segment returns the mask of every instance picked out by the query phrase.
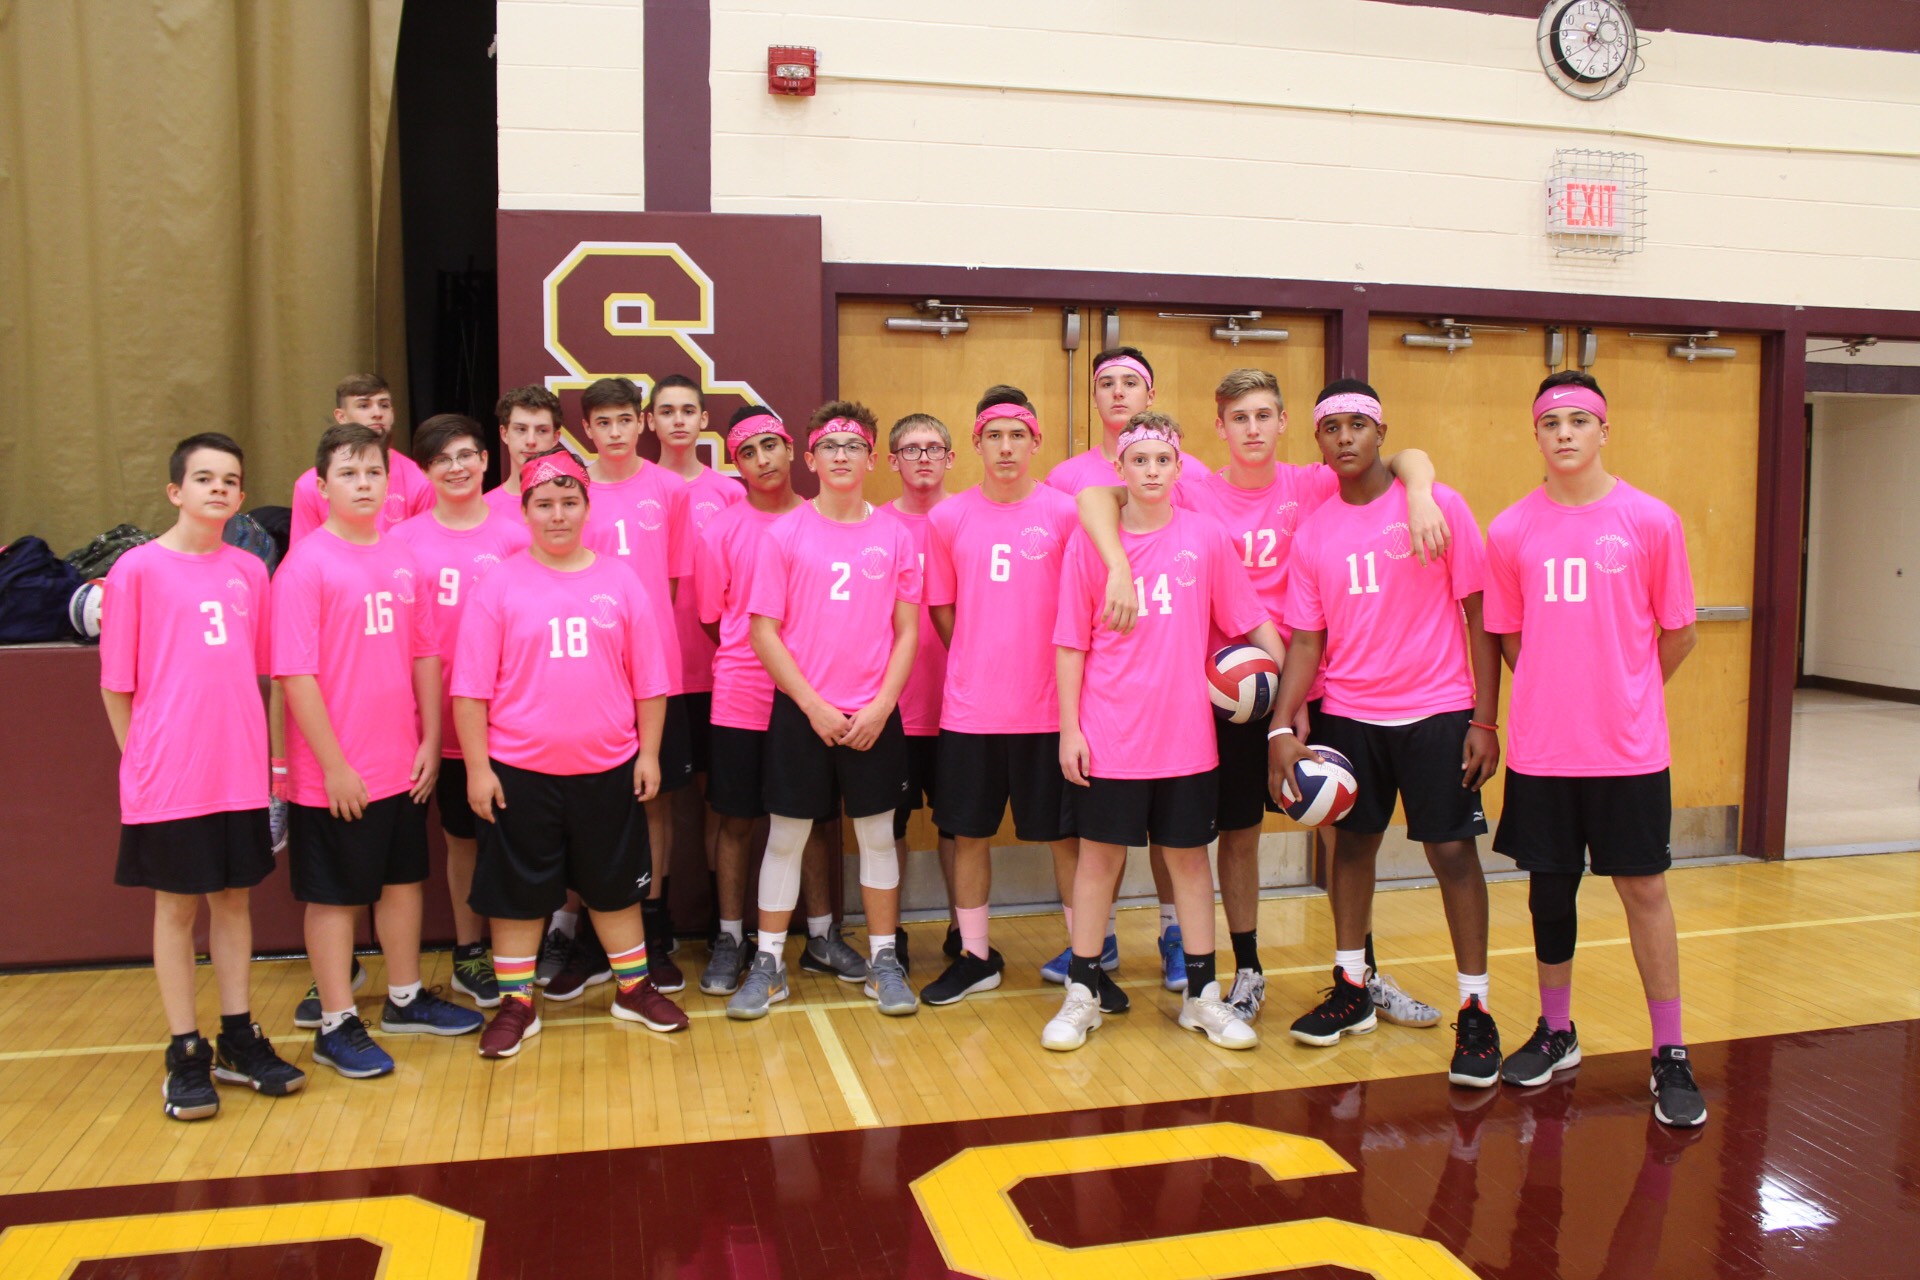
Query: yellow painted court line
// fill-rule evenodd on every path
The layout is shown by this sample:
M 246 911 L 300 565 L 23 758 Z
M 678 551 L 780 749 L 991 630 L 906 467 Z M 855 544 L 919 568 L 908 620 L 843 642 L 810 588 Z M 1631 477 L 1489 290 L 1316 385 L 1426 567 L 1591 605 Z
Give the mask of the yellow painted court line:
M 878 1127 L 880 1120 L 841 1041 L 832 1026 L 828 1010 L 816 1006 L 807 1009 L 808 1018 L 854 1123 L 857 1127 Z
M 1920 910 L 1678 932 L 1678 939 L 1689 940 L 1863 924 L 1920 920 Z M 770 1015 L 806 1014 L 814 1021 L 831 1060 L 836 1053 L 851 1073 L 851 1064 L 836 1036 L 825 1023 L 825 1015 L 832 1010 L 871 1008 L 873 1003 L 865 998 L 774 1006 Z M 140 1043 L 0 1052 L 0 1062 L 109 1054 L 161 1052 L 166 1043 Z M 1059 988 L 1050 985 L 1039 988 L 1003 988 L 969 997 L 969 1002 L 1059 995 Z M 576 1016 L 542 1014 L 542 1026 L 557 1027 L 572 1023 L 603 1023 L 611 1028 L 617 1024 L 601 1013 L 582 1013 Z M 1264 969 L 1267 976 L 1323 973 L 1331 970 L 1330 962 Z M 1396 956 L 1393 961 L 1402 964 L 1453 963 L 1451 952 L 1424 956 Z M 1628 937 L 1580 940 L 1581 948 L 1619 947 L 1631 945 Z M 686 1010 L 692 1019 L 725 1017 L 724 1006 Z M 1533 955 L 1531 946 L 1490 949 L 1489 957 Z M 277 1044 L 301 1044 L 311 1042 L 310 1032 L 269 1037 Z M 1143 978 L 1119 982 L 1119 986 L 1137 989 L 1159 989 L 1159 979 Z M 375 1025 L 368 1027 L 376 1037 L 385 1038 Z M 860 1096 L 871 1115 L 871 1106 L 862 1090 Z M 850 1081 L 859 1090 L 857 1078 Z

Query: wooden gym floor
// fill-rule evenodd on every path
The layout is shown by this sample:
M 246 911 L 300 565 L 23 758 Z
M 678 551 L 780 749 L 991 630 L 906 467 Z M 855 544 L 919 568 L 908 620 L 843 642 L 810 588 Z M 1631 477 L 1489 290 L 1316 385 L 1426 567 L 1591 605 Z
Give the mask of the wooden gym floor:
M 664 1038 L 604 1016 L 610 987 L 543 1013 L 546 1031 L 513 1061 L 482 1062 L 470 1039 L 387 1038 L 399 1072 L 361 1083 L 316 1068 L 290 1014 L 309 977 L 298 961 L 257 965 L 255 1014 L 312 1078 L 306 1093 L 277 1102 L 225 1089 L 219 1118 L 187 1126 L 160 1115 L 159 1034 L 149 973 L 133 970 L 0 976 L 0 1244 L 0 1276 L 15 1276 L 1060 1275 L 1522 1276 L 1912 1276 L 1920 1214 L 1920 853 L 1685 869 L 1670 877 L 1682 930 L 1688 1032 L 1712 1115 L 1705 1131 L 1677 1136 L 1646 1122 L 1646 1018 L 1617 901 L 1604 882 L 1585 885 L 1575 1007 L 1587 1064 L 1543 1090 L 1453 1091 L 1443 1080 L 1451 1033 L 1390 1027 L 1326 1051 L 1294 1046 L 1284 1027 L 1324 986 L 1332 944 L 1323 900 L 1297 897 L 1264 902 L 1260 927 L 1270 995 L 1259 1049 L 1229 1055 L 1173 1024 L 1176 997 L 1157 988 L 1151 910 L 1121 915 L 1122 972 L 1135 1006 L 1068 1056 L 1041 1050 L 1038 1029 L 1060 997 L 1034 970 L 1063 944 L 1057 916 L 995 921 L 995 943 L 1010 959 L 1003 989 L 906 1020 L 881 1019 L 851 987 L 794 972 L 794 998 L 760 1024 L 734 1024 L 690 986 L 691 1032 Z M 1433 890 L 1382 893 L 1375 916 L 1383 967 L 1416 996 L 1447 1006 L 1453 967 Z M 1523 881 L 1493 884 L 1493 1007 L 1509 1049 L 1526 1037 L 1536 1012 Z M 913 928 L 916 982 L 937 972 L 940 929 Z M 203 1026 L 214 1020 L 211 972 L 203 969 Z M 686 943 L 679 960 L 696 974 L 704 948 Z M 443 954 L 429 957 L 429 982 L 446 980 Z M 363 1007 L 382 990 L 378 958 Z

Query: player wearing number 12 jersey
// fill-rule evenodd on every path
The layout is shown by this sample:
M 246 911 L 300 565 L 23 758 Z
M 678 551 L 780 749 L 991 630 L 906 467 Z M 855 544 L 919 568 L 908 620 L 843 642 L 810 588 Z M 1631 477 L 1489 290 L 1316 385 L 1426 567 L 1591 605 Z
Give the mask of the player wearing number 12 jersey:
M 1494 519 L 1489 530 L 1486 630 L 1514 672 L 1505 805 L 1494 847 L 1528 871 L 1542 1016 L 1531 1039 L 1508 1059 L 1502 1076 L 1511 1084 L 1536 1085 L 1579 1063 L 1580 1049 L 1571 1016 L 1572 963 L 1576 941 L 1576 892 L 1590 857 L 1593 873 L 1610 877 L 1625 910 L 1653 1029 L 1652 1087 L 1656 1117 L 1668 1126 L 1695 1127 L 1707 1119 L 1682 1036 L 1678 944 L 1664 877 L 1670 861 L 1671 794 L 1664 686 L 1694 645 L 1694 595 L 1680 519 L 1668 506 L 1608 473 L 1603 454 L 1610 431 L 1607 401 L 1591 375 L 1571 370 L 1545 379 L 1534 403 L 1535 439 L 1548 467 L 1545 484 Z

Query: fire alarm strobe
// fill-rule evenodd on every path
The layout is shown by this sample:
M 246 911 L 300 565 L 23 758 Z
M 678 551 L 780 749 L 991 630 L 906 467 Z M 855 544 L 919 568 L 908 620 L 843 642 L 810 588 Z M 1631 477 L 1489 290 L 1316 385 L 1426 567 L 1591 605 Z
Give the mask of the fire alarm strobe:
M 768 50 L 768 74 L 769 92 L 776 95 L 813 96 L 816 91 L 816 76 L 817 54 L 815 48 L 800 46 L 770 46 Z

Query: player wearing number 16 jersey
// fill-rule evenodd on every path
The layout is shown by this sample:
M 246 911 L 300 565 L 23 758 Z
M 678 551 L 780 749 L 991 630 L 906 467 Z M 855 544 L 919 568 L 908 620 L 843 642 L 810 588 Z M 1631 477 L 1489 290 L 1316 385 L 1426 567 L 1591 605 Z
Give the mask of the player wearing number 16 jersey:
M 1489 529 L 1486 629 L 1514 672 L 1505 805 L 1494 847 L 1528 871 L 1542 1015 L 1532 1038 L 1505 1063 L 1507 1082 L 1532 1086 L 1578 1064 L 1581 1055 L 1571 1016 L 1572 961 L 1576 942 L 1576 892 L 1590 857 L 1593 873 L 1610 877 L 1624 907 L 1653 1028 L 1652 1088 L 1658 1120 L 1681 1128 L 1704 1124 L 1707 1109 L 1694 1082 L 1682 1034 L 1677 939 L 1664 874 L 1670 863 L 1670 758 L 1663 687 L 1694 645 L 1694 602 L 1684 537 L 1678 516 L 1665 504 L 1609 474 L 1602 455 L 1610 432 L 1607 403 L 1593 377 L 1569 370 L 1543 381 L 1533 406 L 1535 439 L 1548 467 L 1545 484 L 1495 519 Z

